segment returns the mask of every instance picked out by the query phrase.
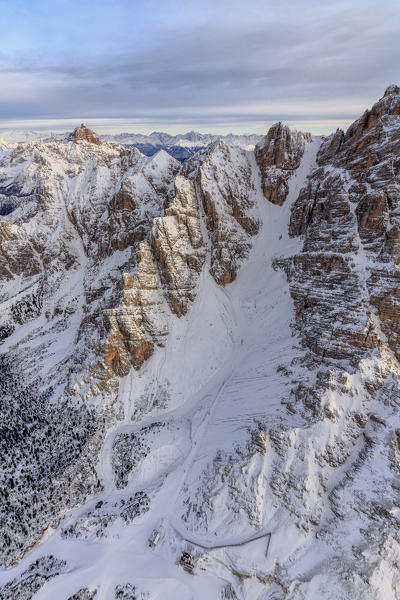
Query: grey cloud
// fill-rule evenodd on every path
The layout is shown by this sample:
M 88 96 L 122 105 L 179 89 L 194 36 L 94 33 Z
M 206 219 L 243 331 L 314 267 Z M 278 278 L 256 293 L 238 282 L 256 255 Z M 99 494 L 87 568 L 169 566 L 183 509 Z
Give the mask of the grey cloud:
M 238 119 L 242 116 L 248 120 L 266 118 L 302 118 L 308 102 L 320 102 L 317 118 L 349 118 L 357 116 L 348 111 L 331 111 L 333 98 L 344 106 L 362 102 L 370 103 L 383 93 L 385 87 L 398 79 L 398 59 L 400 48 L 400 25 L 395 13 L 383 9 L 372 20 L 370 12 L 345 8 L 329 19 L 316 10 L 315 16 L 302 20 L 300 7 L 297 19 L 267 18 L 256 27 L 247 24 L 234 28 L 215 25 L 200 29 L 195 27 L 184 31 L 170 29 L 159 34 L 151 52 L 140 53 L 131 48 L 113 55 L 81 62 L 72 56 L 70 62 L 54 63 L 24 59 L 12 65 L 0 54 L 0 74 L 12 86 L 15 79 L 32 81 L 32 92 L 25 98 L 4 99 L 0 92 L 0 114 L 4 116 L 37 117 L 124 116 L 145 114 L 164 115 L 184 110 L 195 118 L 203 114 L 212 122 L 213 111 L 227 109 Z M 266 105 L 265 113 L 249 114 L 248 105 Z M 280 102 L 292 108 L 279 111 Z M 270 104 L 276 107 L 273 115 L 267 110 Z

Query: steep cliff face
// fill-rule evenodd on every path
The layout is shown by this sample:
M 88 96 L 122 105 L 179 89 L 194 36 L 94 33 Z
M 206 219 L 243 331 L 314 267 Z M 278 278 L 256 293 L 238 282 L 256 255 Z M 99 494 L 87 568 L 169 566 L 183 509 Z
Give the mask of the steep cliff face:
M 374 598 L 395 597 L 400 582 L 392 573 L 399 549 L 396 539 L 400 522 L 391 516 L 397 505 L 396 439 L 399 425 L 398 408 L 399 395 L 398 312 L 398 175 L 400 166 L 398 139 L 400 89 L 395 86 L 388 88 L 382 99 L 344 134 L 340 131 L 323 141 L 317 157 L 317 165 L 292 207 L 289 229 L 290 235 L 301 239 L 301 251 L 288 258 L 275 261 L 275 268 L 283 267 L 287 275 L 295 312 L 292 326 L 299 336 L 302 352 L 296 362 L 302 366 L 288 406 L 294 414 L 300 414 L 313 424 L 308 432 L 309 460 L 316 464 L 320 483 L 304 490 L 306 499 L 317 487 L 319 498 L 307 526 L 328 549 L 334 563 L 323 566 L 325 581 L 320 581 L 319 588 L 324 597 L 334 597 L 328 586 L 333 583 L 344 597 L 362 596 Z M 294 598 L 307 596 L 308 584 L 304 581 L 292 585 Z M 384 582 L 384 572 L 390 573 L 388 588 Z M 329 438 L 323 441 L 321 431 L 329 431 Z M 298 452 L 305 446 L 295 442 Z M 339 574 L 333 572 L 340 562 Z M 338 547 L 346 562 L 339 558 Z M 304 508 L 299 513 L 304 520 Z
M 236 278 L 237 270 L 249 253 L 251 246 L 251 239 L 258 231 L 259 223 L 254 212 L 256 201 L 254 177 L 251 164 L 245 151 L 239 148 L 227 146 L 224 142 L 218 142 L 211 145 L 200 157 L 188 162 L 185 169 L 190 170 L 195 162 L 201 161 L 195 170 L 195 179 L 202 198 L 202 202 L 206 217 L 207 228 L 210 233 L 211 243 L 211 273 L 218 284 L 224 285 L 231 282 Z
M 74 598 L 219 598 L 293 600 L 347 599 L 395 600 L 400 592 L 398 536 L 400 323 L 399 318 L 400 88 L 391 85 L 384 97 L 344 132 L 319 140 L 276 123 L 254 153 L 216 141 L 182 165 L 162 151 L 150 159 L 121 145 L 99 141 L 84 125 L 63 138 L 2 147 L 0 155 L 0 406 L 3 417 L 0 440 L 0 559 L 11 570 L 0 570 L 0 597 L 70 600 Z
M 289 192 L 288 182 L 294 171 L 298 168 L 305 149 L 306 142 L 311 140 L 311 134 L 296 131 L 292 131 L 280 122 L 270 128 L 263 142 L 259 143 L 255 149 L 255 155 L 261 171 L 263 193 L 266 199 L 281 206 L 286 199 Z
M 99 145 L 102 143 L 99 139 L 86 125 L 82 123 L 80 127 L 75 128 L 75 130 L 69 135 L 67 139 L 76 143 L 85 142 L 91 143 L 92 144 Z
M 179 317 L 187 313 L 189 303 L 195 299 L 198 279 L 203 267 L 205 259 L 205 252 L 198 204 L 194 185 L 192 181 L 179 175 L 175 180 L 175 196 L 173 202 L 165 209 L 165 216 L 156 218 L 153 223 L 152 236 L 152 244 L 167 300 L 172 311 Z
M 377 103 L 350 127 L 336 151 L 331 150 L 332 140 L 321 156 L 321 164 L 328 161 L 345 172 L 349 180 L 350 201 L 355 208 L 357 228 L 361 248 L 368 263 L 368 277 L 366 284 L 370 302 L 378 316 L 390 348 L 399 360 L 400 355 L 399 324 L 399 238 L 400 183 L 398 177 L 400 165 L 400 87 L 390 86 L 381 100 Z
M 290 226 L 291 235 L 304 235 L 303 251 L 288 266 L 297 310 L 296 317 L 309 345 L 319 354 L 328 352 L 335 358 L 357 359 L 368 351 L 385 343 L 399 359 L 398 334 L 398 281 L 399 205 L 400 191 L 397 175 L 400 165 L 399 111 L 400 89 L 392 85 L 380 101 L 349 128 L 346 134 L 339 131 L 322 143 L 318 158 L 318 167 L 294 205 Z

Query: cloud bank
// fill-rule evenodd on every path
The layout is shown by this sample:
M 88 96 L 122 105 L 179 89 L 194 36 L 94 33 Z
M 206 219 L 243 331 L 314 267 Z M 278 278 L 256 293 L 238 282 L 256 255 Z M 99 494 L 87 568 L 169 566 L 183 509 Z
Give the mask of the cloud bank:
M 398 57 L 400 53 L 400 13 L 397 0 L 388 0 L 384 3 L 366 0 L 341 1 L 283 0 L 278 3 L 267 0 L 182 2 L 178 0 L 114 1 L 32 1 L 0 2 L 4 33 L 0 53 L 0 118 L 4 121 L 47 119 L 121 119 L 150 125 L 164 122 L 172 127 L 184 124 L 212 129 L 218 127 L 253 130 L 280 119 L 294 124 L 311 122 L 314 129 L 348 122 L 379 97 L 389 83 L 399 82 Z

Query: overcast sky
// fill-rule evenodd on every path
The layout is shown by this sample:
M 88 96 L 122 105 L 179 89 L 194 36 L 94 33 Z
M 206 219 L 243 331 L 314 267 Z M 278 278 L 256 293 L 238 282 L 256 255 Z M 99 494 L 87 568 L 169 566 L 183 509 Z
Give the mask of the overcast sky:
M 271 123 L 282 120 L 300 128 L 323 133 L 348 124 L 382 95 L 388 84 L 400 82 L 400 0 L 7 0 L 0 0 L 0 128 L 11 127 L 63 129 L 83 120 L 101 131 L 134 130 L 145 132 L 157 129 L 174 132 L 187 130 L 263 132 Z

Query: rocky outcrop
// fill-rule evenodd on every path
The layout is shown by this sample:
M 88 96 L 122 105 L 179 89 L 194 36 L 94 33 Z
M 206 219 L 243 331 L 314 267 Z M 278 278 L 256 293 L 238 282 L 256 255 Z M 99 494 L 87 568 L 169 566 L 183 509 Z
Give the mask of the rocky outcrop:
M 307 187 L 303 189 L 293 207 L 289 229 L 291 235 L 305 235 L 302 252 L 285 263 L 295 307 L 296 324 L 303 337 L 306 348 L 311 349 L 319 356 L 332 358 L 353 360 L 361 356 L 366 348 L 374 348 L 379 344 L 370 309 L 365 301 L 363 274 L 356 269 L 353 254 L 359 250 L 356 232 L 357 221 L 350 204 L 342 178 L 336 172 L 318 170 L 314 173 Z
M 40 273 L 42 269 L 38 253 L 35 250 L 24 229 L 14 224 L 0 221 L 0 280 L 5 279 L 9 280 L 16 276 L 22 275 L 26 277 L 31 277 Z
M 270 128 L 263 142 L 258 144 L 255 149 L 255 155 L 261 172 L 262 182 L 262 187 L 265 198 L 275 204 L 282 205 L 286 199 L 289 190 L 288 181 L 295 170 L 299 167 L 304 151 L 306 142 L 311 140 L 311 135 L 293 130 L 279 122 Z
M 398 280 L 398 219 L 399 193 L 395 174 L 400 170 L 400 160 L 396 163 L 400 142 L 397 138 L 399 123 L 400 92 L 396 86 L 391 86 L 380 101 L 349 128 L 346 134 L 339 131 L 322 143 L 318 158 L 319 168 L 312 174 L 307 187 L 302 190 L 293 207 L 290 225 L 291 236 L 304 235 L 303 252 L 287 263 L 292 293 L 296 307 L 296 318 L 308 348 L 312 347 L 317 354 L 337 358 L 358 359 L 367 352 L 383 343 L 374 315 L 377 311 L 382 329 L 386 335 L 391 349 L 398 355 Z
M 80 127 L 75 128 L 73 132 L 68 138 L 68 140 L 78 143 L 85 142 L 97 145 L 101 145 L 101 142 L 91 129 L 89 129 L 86 125 L 82 123 Z
M 143 363 L 153 353 L 155 345 L 163 345 L 163 340 L 168 332 L 166 299 L 171 309 L 177 316 L 181 316 L 187 312 L 189 302 L 194 300 L 198 278 L 205 260 L 205 251 L 200 225 L 200 219 L 193 182 L 179 175 L 175 180 L 175 198 L 165 211 L 165 216 L 155 218 L 153 222 L 151 247 L 147 242 L 142 242 L 139 247 L 137 273 L 124 273 L 124 286 L 121 307 L 109 310 L 104 313 L 109 319 L 110 332 L 105 347 L 104 369 L 106 381 L 115 376 L 120 377 L 126 375 L 132 366 L 139 370 Z
M 165 211 L 165 216 L 155 218 L 152 233 L 152 242 L 155 259 L 157 263 L 165 295 L 173 312 L 179 316 L 186 314 L 189 302 L 194 300 L 196 293 L 197 282 L 205 260 L 205 251 L 196 194 L 193 182 L 179 175 L 175 180 L 175 198 Z
M 294 306 L 292 329 L 295 338 L 296 357 L 279 368 L 290 389 L 281 398 L 291 419 L 303 425 L 270 427 L 266 422 L 267 453 L 271 455 L 262 473 L 277 501 L 272 507 L 284 505 L 311 545 L 322 543 L 330 557 L 329 563 L 318 565 L 323 581 L 330 580 L 348 596 L 381 597 L 382 586 L 379 571 L 394 567 L 383 548 L 395 548 L 393 556 L 399 557 L 395 541 L 400 525 L 390 517 L 397 504 L 392 488 L 395 476 L 396 442 L 399 373 L 399 258 L 398 188 L 400 123 L 399 114 L 400 89 L 392 85 L 380 101 L 345 133 L 340 131 L 322 141 L 316 164 L 292 206 L 289 230 L 290 237 L 297 238 L 301 247 L 292 257 L 275 260 L 275 267 L 285 269 Z M 287 582 L 289 591 L 282 598 L 301 598 L 310 595 L 309 575 Z M 238 486 L 239 472 L 234 483 L 238 489 L 257 482 L 245 480 L 256 462 L 253 455 L 242 469 L 244 481 Z M 327 585 L 317 587 L 323 598 L 334 598 Z M 208 527 L 213 516 L 209 502 L 204 502 L 206 518 Z M 353 541 L 347 545 L 341 535 L 351 527 Z M 230 465 L 227 459 L 217 465 L 222 475 Z M 207 474 L 212 490 L 219 490 L 218 484 Z M 375 573 L 376 580 L 362 578 L 364 572 Z M 391 579 L 390 590 L 398 590 L 398 580 Z M 367 474 L 375 484 L 365 486 Z M 218 470 L 209 468 L 217 481 Z M 335 575 L 333 564 L 342 565 Z M 303 469 L 304 462 L 314 467 Z M 362 551 L 371 544 L 371 552 Z
M 122 251 L 145 239 L 151 228 L 151 219 L 162 213 L 168 185 L 172 185 L 173 175 L 171 168 L 179 168 L 179 164 L 172 157 L 164 169 L 160 168 L 159 175 L 160 185 L 155 188 L 147 173 L 156 157 L 147 160 L 136 150 L 128 151 L 124 148 L 116 146 L 109 147 L 103 146 L 83 150 L 92 156 L 90 161 L 86 159 L 71 183 L 66 204 L 69 218 L 80 235 L 86 253 L 91 260 L 100 261 L 111 255 L 117 250 Z
M 366 110 L 362 116 L 350 126 L 345 134 L 342 130 L 337 130 L 335 134 L 329 137 L 321 148 L 319 160 L 321 164 L 330 162 L 338 166 L 349 168 L 355 180 L 367 181 L 372 173 L 389 174 L 386 161 L 384 159 L 384 154 L 388 155 L 389 148 L 393 150 L 399 136 L 397 118 L 400 114 L 400 101 L 399 86 L 392 85 L 387 88 L 384 95 L 370 110 Z M 392 153 L 391 160 L 397 161 L 396 153 Z
M 163 213 L 172 170 L 180 165 L 174 159 L 155 175 L 147 177 L 141 170 L 151 169 L 151 162 L 137 152 L 116 145 L 48 140 L 2 150 L 1 198 L 8 203 L 1 216 L 0 261 L 2 272 L 0 330 L 3 357 L 8 357 L 1 370 L 0 401 L 5 419 L 5 428 L 1 436 L 8 449 L 1 466 L 2 491 L 0 518 L 1 562 L 10 564 L 38 540 L 49 525 L 87 496 L 100 491 L 101 485 L 94 468 L 105 426 L 115 419 L 109 406 L 114 400 L 116 374 L 123 375 L 127 362 L 136 366 L 150 354 L 153 337 L 136 338 L 137 331 L 130 321 L 131 312 L 139 321 L 154 296 L 167 308 L 164 298 L 153 289 L 134 291 L 133 275 L 138 259 L 140 238 L 150 238 L 153 216 Z M 96 392 L 100 406 L 93 412 L 79 405 L 83 398 L 92 397 Z M 149 278 L 144 250 L 138 278 L 145 289 Z M 105 381 L 113 376 L 113 383 L 105 395 Z M 124 196 L 124 185 L 129 193 L 129 203 Z M 148 329 L 153 331 L 155 324 L 150 322 Z M 9 494 L 10 475 L 13 489 Z
M 160 279 L 151 249 L 147 242 L 141 242 L 139 252 L 139 260 L 136 274 L 125 273 L 123 295 L 121 307 L 106 311 L 105 315 L 109 317 L 110 331 L 106 344 L 104 363 L 106 380 L 115 375 L 120 377 L 127 375 L 132 365 L 136 369 L 140 368 L 145 360 L 150 357 L 153 352 L 155 344 L 162 344 L 162 339 L 168 332 L 165 314 L 165 306 Z
M 239 148 L 229 147 L 222 141 L 212 145 L 201 156 L 197 168 L 193 171 L 193 164 L 189 161 L 185 168 L 195 177 L 196 185 L 201 195 L 212 247 L 211 256 L 211 267 L 210 271 L 217 283 L 224 285 L 233 281 L 236 277 L 238 269 L 248 255 L 251 245 L 251 237 L 257 233 L 259 228 L 259 222 L 253 211 L 256 203 L 256 189 L 253 172 L 248 156 L 245 151 Z

